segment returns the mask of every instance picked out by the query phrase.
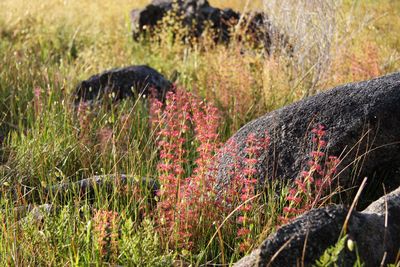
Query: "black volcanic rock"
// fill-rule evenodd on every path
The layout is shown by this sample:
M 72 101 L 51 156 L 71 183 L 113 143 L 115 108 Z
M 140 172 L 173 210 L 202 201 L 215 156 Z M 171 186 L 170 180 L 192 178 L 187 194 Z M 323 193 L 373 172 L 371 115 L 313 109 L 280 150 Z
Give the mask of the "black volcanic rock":
M 235 266 L 239 267 L 262 266 L 295 266 L 304 261 L 304 266 L 311 266 L 324 252 L 328 248 L 336 244 L 339 238 L 349 210 L 341 206 L 329 206 L 329 207 L 312 210 L 302 215 L 289 224 L 283 226 L 265 240 L 262 245 L 249 256 L 242 259 Z M 365 266 L 379 266 L 385 257 L 384 265 L 395 262 L 400 246 L 400 186 L 399 188 L 376 201 L 362 212 L 353 211 L 348 222 L 346 229 L 347 238 L 353 241 Z M 346 245 L 338 256 L 338 266 L 352 266 L 357 258 L 355 250 L 350 251 Z M 385 227 L 385 217 L 387 217 L 387 227 Z
M 240 129 L 224 146 L 227 151 L 233 143 L 237 145 L 237 154 L 244 157 L 247 138 L 249 134 L 253 134 L 262 139 L 267 131 L 271 140 L 270 149 L 263 150 L 258 159 L 257 176 L 261 183 L 266 179 L 295 179 L 304 168 L 309 157 L 311 138 L 310 133 L 312 128 L 318 125 L 326 126 L 328 143 L 327 147 L 329 155 L 336 156 L 342 155 L 342 161 L 338 168 L 338 178 L 336 182 L 343 186 L 359 183 L 364 177 L 368 177 L 370 184 L 377 180 L 378 184 L 374 191 L 382 187 L 379 181 L 385 177 L 388 190 L 392 190 L 400 184 L 399 174 L 400 156 L 400 72 L 385 76 L 367 81 L 343 85 L 308 98 L 267 114 L 249 123 Z M 235 159 L 230 152 L 221 155 L 218 171 L 218 179 L 224 183 L 229 183 L 231 170 L 235 163 Z
M 106 96 L 111 96 L 113 100 L 117 100 L 128 97 L 134 97 L 142 94 L 147 95 L 154 92 L 156 97 L 161 100 L 163 99 L 168 91 L 173 90 L 173 84 L 158 72 L 152 68 L 144 65 L 137 65 L 121 68 L 115 68 L 93 76 L 88 79 L 81 82 L 76 88 L 75 92 L 76 102 L 83 101 L 96 100 Z
M 229 8 L 223 9 L 212 7 L 207 0 L 181 0 L 175 1 L 175 6 L 173 0 L 153 0 L 149 5 L 142 9 L 133 9 L 130 14 L 133 38 L 136 40 L 141 36 L 145 34 L 153 34 L 155 28 L 169 11 L 177 17 L 180 17 L 183 26 L 189 29 L 189 36 L 196 37 L 200 37 L 205 30 L 207 24 L 210 24 L 212 30 L 216 32 L 214 39 L 215 42 L 228 42 L 231 38 L 231 33 L 240 21 L 240 27 L 243 31 L 245 36 L 241 35 L 237 36 L 240 41 L 246 39 L 258 46 L 262 44 L 267 51 L 271 44 L 269 31 L 271 28 L 266 15 L 260 12 L 245 14 L 241 20 L 241 14 Z

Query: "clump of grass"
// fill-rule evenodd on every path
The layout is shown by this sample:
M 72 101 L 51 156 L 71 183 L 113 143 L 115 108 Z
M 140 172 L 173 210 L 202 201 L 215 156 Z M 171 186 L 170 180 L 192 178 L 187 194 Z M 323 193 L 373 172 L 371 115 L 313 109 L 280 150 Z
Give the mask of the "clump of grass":
M 315 93 L 320 81 L 324 79 L 330 64 L 332 57 L 332 48 L 335 44 L 335 35 L 337 31 L 337 19 L 339 6 L 338 2 L 316 1 L 264 1 L 264 6 L 272 25 L 279 30 L 269 29 L 272 33 L 276 32 L 272 38 L 272 46 L 279 57 L 289 57 L 289 67 L 295 78 L 293 86 L 300 82 L 305 90 L 304 94 L 308 96 Z M 279 37 L 283 34 L 288 40 Z M 285 42 L 289 42 L 289 46 L 284 46 Z
M 345 248 L 345 244 L 347 240 L 347 236 L 345 235 L 333 246 L 325 250 L 323 254 L 316 262 L 316 266 L 320 267 L 325 266 L 338 266 L 339 257 L 342 252 Z
M 332 64 L 333 71 L 334 75 L 331 82 L 336 83 L 334 84 L 344 83 L 348 81 L 359 81 L 368 79 L 374 77 L 379 77 L 382 73 L 381 66 L 383 66 L 381 56 L 378 51 L 377 46 L 374 42 L 367 42 L 362 44 L 358 51 L 351 51 L 349 54 L 349 51 L 343 50 L 340 52 L 340 57 L 337 57 Z

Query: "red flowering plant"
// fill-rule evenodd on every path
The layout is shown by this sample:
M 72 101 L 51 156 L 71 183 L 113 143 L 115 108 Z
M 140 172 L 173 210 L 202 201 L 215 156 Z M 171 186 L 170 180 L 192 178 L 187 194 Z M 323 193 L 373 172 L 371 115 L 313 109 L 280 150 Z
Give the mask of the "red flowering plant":
M 286 196 L 287 204 L 283 210 L 283 215 L 279 218 L 282 224 L 289 222 L 293 218 L 318 205 L 326 194 L 331 185 L 333 176 L 336 173 L 337 167 L 340 161 L 337 156 L 328 156 L 326 149 L 327 145 L 326 136 L 326 130 L 323 125 L 319 125 L 311 131 L 312 137 L 312 151 L 311 151 L 307 169 L 301 172 L 299 177 L 294 182 L 294 186 L 290 189 L 287 198 Z
M 162 236 L 167 244 L 171 243 L 180 248 L 191 249 L 195 240 L 202 236 L 202 232 L 209 230 L 219 213 L 215 210 L 219 208 L 216 199 L 215 181 L 212 170 L 214 155 L 219 147 L 218 137 L 219 115 L 216 108 L 212 105 L 203 101 L 190 93 L 177 89 L 176 92 L 168 92 L 165 105 L 156 99 L 152 99 L 151 109 L 150 113 L 152 124 L 155 128 L 159 147 L 160 159 L 158 166 L 159 179 L 161 187 L 158 192 L 157 219 Z M 193 160 L 195 168 L 191 169 L 189 160 Z M 194 152 L 189 145 L 196 148 Z
M 250 133 L 247 137 L 245 151 L 245 156 L 243 160 L 244 166 L 242 170 L 242 174 L 234 177 L 236 186 L 240 193 L 240 201 L 241 205 L 239 211 L 240 214 L 237 220 L 237 222 L 240 226 L 237 233 L 238 238 L 241 240 L 240 245 L 240 251 L 245 252 L 249 250 L 251 246 L 251 229 L 254 225 L 252 213 L 255 207 L 254 201 L 249 201 L 255 196 L 258 180 L 256 179 L 257 171 L 257 165 L 260 164 L 259 159 L 261 152 L 266 150 L 269 148 L 270 140 L 268 133 L 265 133 L 265 138 L 258 138 L 254 133 Z
M 236 209 L 235 224 L 237 229 L 236 236 L 236 240 L 239 245 L 240 252 L 247 252 L 251 247 L 253 236 L 253 229 L 255 225 L 255 211 L 257 208 L 256 193 L 256 189 L 258 181 L 257 173 L 257 166 L 261 164 L 260 156 L 262 152 L 269 149 L 270 141 L 269 134 L 266 132 L 262 138 L 253 133 L 248 134 L 245 146 L 243 155 L 240 155 L 238 147 L 236 143 L 233 139 L 229 141 L 220 155 L 229 154 L 232 159 L 232 163 L 230 167 L 229 175 L 231 178 L 230 183 L 226 185 L 227 189 L 221 200 L 222 205 L 225 210 L 224 214 L 229 214 Z
M 94 243 L 96 247 L 100 259 L 113 262 L 117 262 L 118 252 L 119 224 L 120 218 L 118 212 L 103 210 L 99 210 L 95 210 L 93 217 L 94 229 L 94 236 L 95 238 Z

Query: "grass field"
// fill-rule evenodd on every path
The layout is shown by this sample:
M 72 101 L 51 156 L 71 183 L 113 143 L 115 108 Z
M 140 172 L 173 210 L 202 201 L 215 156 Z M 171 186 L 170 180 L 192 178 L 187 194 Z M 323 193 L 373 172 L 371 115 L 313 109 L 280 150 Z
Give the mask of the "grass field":
M 266 11 L 291 36 L 296 48 L 291 55 L 282 52 L 267 56 L 259 50 L 250 50 L 243 44 L 234 42 L 227 46 L 210 44 L 206 38 L 191 46 L 171 41 L 168 28 L 157 41 L 149 40 L 134 42 L 131 37 L 129 15 L 130 9 L 144 6 L 148 1 L 74 0 L 1 0 L 0 5 L 0 134 L 1 140 L 0 191 L 0 266 L 102 265 L 153 266 L 215 264 L 231 264 L 252 250 L 270 233 L 274 231 L 282 218 L 290 185 L 268 184 L 266 192 L 255 194 L 253 183 L 244 181 L 230 188 L 230 197 L 222 200 L 214 195 L 214 180 L 208 176 L 209 165 L 221 144 L 246 123 L 268 112 L 333 86 L 386 74 L 400 69 L 400 1 L 386 0 L 344 1 L 327 10 L 330 18 L 313 16 L 321 0 L 302 13 L 308 15 L 308 24 L 300 24 L 295 15 L 287 19 L 274 8 L 272 0 Z M 177 83 L 181 90 L 179 96 L 192 104 L 188 106 L 180 100 L 171 100 L 171 112 L 149 108 L 150 100 L 127 100 L 112 106 L 105 104 L 91 109 L 83 107 L 78 111 L 72 107 L 72 94 L 78 82 L 106 69 L 134 64 L 147 64 L 169 77 L 179 72 Z M 45 194 L 46 189 L 58 183 L 76 181 L 93 175 L 127 174 L 130 178 L 127 186 L 114 186 L 111 190 L 101 187 L 95 188 L 95 194 L 84 198 L 75 190 Z M 178 130 L 184 140 L 180 141 L 158 129 L 168 126 L 183 109 L 186 113 L 209 117 L 208 122 L 193 118 L 195 130 Z M 261 2 L 238 0 L 213 0 L 213 5 L 241 10 L 261 9 L 265 6 Z M 49 211 L 35 212 L 22 219 L 20 211 L 29 204 L 53 204 Z M 145 185 L 139 182 L 143 177 L 159 181 L 164 188 L 155 199 Z M 191 179 L 199 185 L 190 200 L 180 195 L 181 190 L 189 190 L 186 181 Z M 160 115 L 157 126 L 150 124 L 148 119 L 153 111 Z M 174 163 L 159 157 L 160 150 L 172 156 Z M 276 190 L 279 185 L 282 194 L 277 198 L 268 193 Z M 186 124 L 179 118 L 174 125 Z M 313 202 L 317 199 L 303 199 L 304 203 Z M 171 164 L 168 168 L 160 168 L 160 164 Z M 158 143 L 159 139 L 167 140 L 163 146 Z M 204 149 L 206 143 L 212 146 L 211 150 Z M 214 134 L 204 134 L 205 129 Z

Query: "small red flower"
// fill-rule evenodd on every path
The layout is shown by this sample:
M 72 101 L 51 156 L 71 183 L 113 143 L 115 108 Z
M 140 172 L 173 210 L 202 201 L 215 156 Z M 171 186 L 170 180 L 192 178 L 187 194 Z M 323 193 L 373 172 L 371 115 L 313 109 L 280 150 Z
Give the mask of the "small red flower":
M 245 228 L 240 228 L 237 233 L 237 236 L 242 237 L 242 236 L 246 236 L 246 235 L 250 234 L 251 231 L 249 229 Z

